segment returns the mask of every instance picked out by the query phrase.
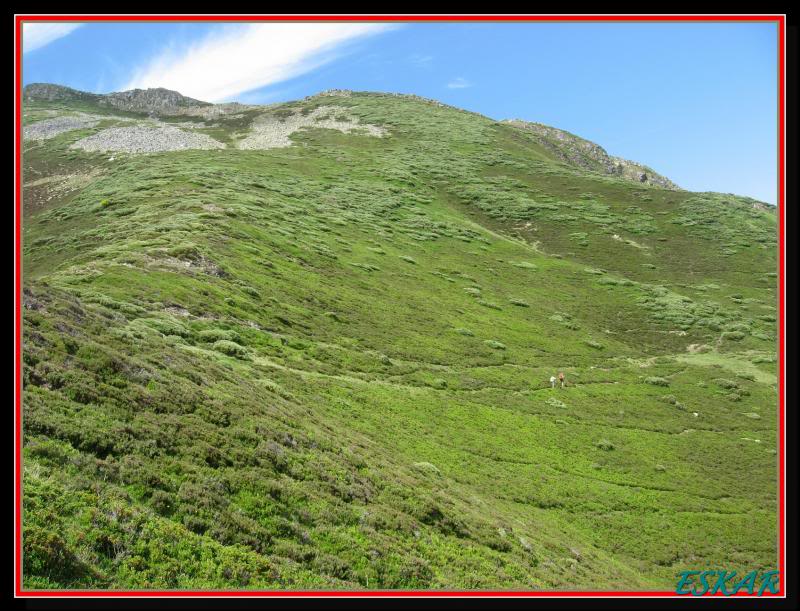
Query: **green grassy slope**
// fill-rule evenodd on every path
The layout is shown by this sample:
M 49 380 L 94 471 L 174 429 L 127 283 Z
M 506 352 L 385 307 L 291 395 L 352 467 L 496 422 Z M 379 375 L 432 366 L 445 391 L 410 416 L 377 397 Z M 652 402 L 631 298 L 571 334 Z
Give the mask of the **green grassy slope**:
M 277 113 L 331 104 L 391 132 L 385 139 L 314 129 L 292 135 L 295 146 L 280 149 L 191 151 L 138 156 L 91 154 L 67 149 L 70 143 L 106 124 L 25 146 L 25 183 L 56 174 L 93 175 L 84 184 L 48 199 L 41 184 L 26 187 L 24 230 L 24 575 L 27 588 L 361 588 L 672 589 L 677 572 L 691 568 L 772 569 L 776 561 L 775 214 L 742 197 L 665 190 L 575 169 L 552 157 L 522 130 L 475 115 L 405 97 L 357 93 L 349 98 L 318 97 L 267 110 Z M 246 126 L 241 119 L 212 128 L 233 140 Z M 569 387 L 550 390 L 548 378 L 563 369 Z

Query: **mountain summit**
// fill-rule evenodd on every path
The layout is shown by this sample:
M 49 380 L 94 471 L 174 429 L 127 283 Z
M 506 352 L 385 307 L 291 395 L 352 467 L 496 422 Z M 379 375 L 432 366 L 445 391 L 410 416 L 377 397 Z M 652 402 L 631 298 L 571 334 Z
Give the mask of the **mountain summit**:
M 742 574 L 775 566 L 777 554 L 777 221 L 775 212 L 744 196 L 683 191 L 649 169 L 608 156 L 599 146 L 540 124 L 500 121 L 414 96 L 337 90 L 273 106 L 206 105 L 162 89 L 99 96 L 47 85 L 30 85 L 23 100 L 23 563 L 24 587 L 32 589 L 370 589 L 674 591 L 679 570 L 719 567 Z
M 32 83 L 23 88 L 23 99 L 30 101 L 82 101 L 96 104 L 100 106 L 108 106 L 125 111 L 163 114 L 167 114 L 183 107 L 209 106 L 210 104 L 183 95 L 177 92 L 163 88 L 137 89 L 105 94 L 93 94 L 58 85 L 43 83 Z

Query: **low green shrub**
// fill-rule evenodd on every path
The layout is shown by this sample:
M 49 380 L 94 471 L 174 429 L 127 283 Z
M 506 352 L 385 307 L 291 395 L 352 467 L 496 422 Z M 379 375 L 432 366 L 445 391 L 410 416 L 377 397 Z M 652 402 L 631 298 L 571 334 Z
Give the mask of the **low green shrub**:
M 247 349 L 234 341 L 226 340 L 219 340 L 213 343 L 213 349 L 229 356 L 231 356 L 242 359 L 246 358 L 248 355 Z

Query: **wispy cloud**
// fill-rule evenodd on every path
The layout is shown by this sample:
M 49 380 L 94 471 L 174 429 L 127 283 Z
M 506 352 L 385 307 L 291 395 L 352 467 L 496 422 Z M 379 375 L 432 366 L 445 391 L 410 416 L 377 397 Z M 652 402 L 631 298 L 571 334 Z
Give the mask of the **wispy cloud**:
M 327 63 L 340 55 L 344 44 L 359 38 L 384 32 L 396 26 L 377 24 L 337 23 L 273 23 L 223 26 L 196 43 L 179 48 L 169 44 L 156 56 L 135 72 L 125 88 L 167 87 L 201 100 L 213 102 L 232 99 L 236 95 L 295 77 Z
M 462 77 L 457 77 L 448 82 L 446 86 L 450 89 L 460 89 L 470 87 L 474 85 L 466 79 Z
M 408 59 L 411 64 L 418 67 L 423 68 L 430 68 L 433 60 L 433 56 L 429 55 L 416 54 L 412 54 Z
M 84 24 L 78 23 L 23 23 L 22 41 L 23 47 L 23 54 L 45 46 L 56 40 L 69 34 Z

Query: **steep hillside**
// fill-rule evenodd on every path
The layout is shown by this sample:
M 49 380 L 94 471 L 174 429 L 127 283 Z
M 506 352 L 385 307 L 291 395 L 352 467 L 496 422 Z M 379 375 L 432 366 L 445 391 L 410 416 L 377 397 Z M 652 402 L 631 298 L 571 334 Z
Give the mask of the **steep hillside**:
M 677 571 L 716 567 L 744 571 L 774 568 L 776 561 L 776 218 L 771 209 L 744 197 L 662 188 L 568 160 L 529 129 L 409 96 L 336 91 L 281 105 L 200 107 L 152 118 L 84 99 L 30 98 L 24 104 L 24 575 L 27 588 L 358 588 L 673 589 Z M 568 387 L 550 389 L 549 377 L 564 371 Z

